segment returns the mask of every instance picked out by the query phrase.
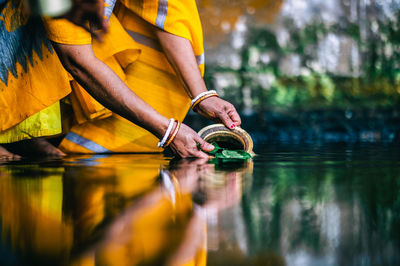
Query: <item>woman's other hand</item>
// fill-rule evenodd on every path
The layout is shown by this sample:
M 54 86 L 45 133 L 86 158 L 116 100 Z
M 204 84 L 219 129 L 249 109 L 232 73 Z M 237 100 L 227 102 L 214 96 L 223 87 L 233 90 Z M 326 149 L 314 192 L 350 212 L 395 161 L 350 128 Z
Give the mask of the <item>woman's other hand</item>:
M 198 104 L 196 111 L 197 112 L 204 117 L 214 121 L 218 123 L 223 123 L 227 128 L 232 129 L 236 127 L 241 125 L 241 121 L 240 117 L 235 108 L 232 104 L 218 97 L 209 97 Z
M 208 143 L 201 138 L 196 132 L 186 125 L 182 124 L 175 139 L 173 141 L 170 146 L 174 153 L 179 156 L 183 158 L 188 158 L 192 157 L 201 158 L 210 158 L 205 152 L 213 151 L 214 146 Z M 202 149 L 200 150 L 198 149 L 198 145 Z
M 73 0 L 73 5 L 71 10 L 65 15 L 63 17 L 67 19 L 77 25 L 80 26 L 92 34 L 96 39 L 101 40 L 101 33 L 99 30 L 106 32 L 108 29 L 108 22 L 105 18 L 104 13 L 104 0 Z

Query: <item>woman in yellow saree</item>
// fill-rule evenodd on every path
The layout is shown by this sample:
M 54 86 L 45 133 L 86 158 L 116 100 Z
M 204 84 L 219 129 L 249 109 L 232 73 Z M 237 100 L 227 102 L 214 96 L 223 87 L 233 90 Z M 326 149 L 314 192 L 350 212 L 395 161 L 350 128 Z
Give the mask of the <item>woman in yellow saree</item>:
M 9 143 L 31 138 L 51 136 L 61 133 L 60 105 L 59 100 L 70 93 L 67 76 L 50 42 L 47 38 L 40 18 L 29 17 L 20 0 L 10 0 L 8 1 L 0 1 L 0 47 L 1 51 L 0 62 L 0 144 Z M 4 157 L 16 157 L 12 154 L 7 152 L 4 148 L 0 147 L 0 160 Z
M 162 138 L 167 130 L 169 117 L 182 121 L 189 109 L 191 100 L 207 90 L 202 77 L 204 70 L 204 51 L 201 25 L 195 0 L 150 0 L 138 1 L 122 0 L 118 1 L 106 0 L 106 15 L 109 20 L 109 32 L 105 34 L 102 43 L 92 39 L 89 33 L 65 20 L 61 19 L 47 20 L 45 24 L 48 36 L 53 42 L 55 48 L 64 66 L 71 75 L 72 90 L 71 101 L 75 116 L 75 124 L 62 142 L 59 148 L 68 153 L 150 152 L 162 152 L 157 146 L 158 140 Z M 209 97 L 198 104 L 197 112 L 208 118 L 222 122 L 230 128 L 240 125 L 240 119 L 234 107 L 227 102 L 217 97 Z M 171 145 L 174 152 L 183 157 L 208 157 L 196 148 L 199 142 L 203 150 L 212 150 L 213 146 L 205 142 L 189 127 L 182 125 Z M 86 93 L 101 101 L 102 106 Z
M 43 138 L 58 135 L 62 132 L 60 108 L 59 100 L 71 93 L 68 76 L 61 64 L 46 34 L 41 17 L 30 14 L 28 1 L 18 0 L 0 0 L 0 49 L 1 53 L 0 60 L 0 144 L 5 144 L 26 153 L 38 153 L 42 155 L 59 156 L 66 155 Z M 104 29 L 106 25 L 103 18 L 104 8 L 104 1 L 81 0 L 83 1 L 73 1 L 74 7 L 64 16 L 84 28 L 88 19 L 95 27 Z M 20 159 L 20 156 L 12 153 L 0 145 L 0 161 Z M 23 140 L 29 141 L 19 142 Z

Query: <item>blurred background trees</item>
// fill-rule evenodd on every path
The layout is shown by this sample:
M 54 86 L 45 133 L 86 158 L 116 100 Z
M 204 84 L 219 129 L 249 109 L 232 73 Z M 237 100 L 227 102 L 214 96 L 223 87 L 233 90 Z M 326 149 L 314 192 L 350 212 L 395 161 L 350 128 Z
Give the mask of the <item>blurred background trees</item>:
M 400 31 L 399 27 L 400 13 L 400 0 L 247 0 L 198 0 L 199 9 L 203 22 L 205 37 L 207 70 L 205 78 L 209 89 L 215 89 L 225 98 L 233 102 L 243 113 L 248 114 L 263 110 L 278 110 L 336 108 L 342 109 L 355 108 L 392 108 L 397 106 L 400 100 L 400 71 L 399 67 L 400 51 Z

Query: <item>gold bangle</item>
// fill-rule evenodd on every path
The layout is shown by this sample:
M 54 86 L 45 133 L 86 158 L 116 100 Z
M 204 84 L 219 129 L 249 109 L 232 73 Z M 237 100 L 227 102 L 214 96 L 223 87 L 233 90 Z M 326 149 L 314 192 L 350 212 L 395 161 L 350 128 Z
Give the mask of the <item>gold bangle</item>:
M 181 124 L 182 123 L 177 120 L 174 121 L 177 123 L 177 124 L 171 136 L 168 140 L 166 144 L 162 147 L 164 148 L 170 145 L 175 138 L 180 128 Z
M 204 95 L 204 96 L 200 98 L 195 102 L 194 102 L 192 106 L 192 110 L 195 111 L 195 109 L 199 103 L 206 99 L 210 97 L 217 96 L 218 98 L 218 94 L 216 93 L 212 93 L 210 94 Z

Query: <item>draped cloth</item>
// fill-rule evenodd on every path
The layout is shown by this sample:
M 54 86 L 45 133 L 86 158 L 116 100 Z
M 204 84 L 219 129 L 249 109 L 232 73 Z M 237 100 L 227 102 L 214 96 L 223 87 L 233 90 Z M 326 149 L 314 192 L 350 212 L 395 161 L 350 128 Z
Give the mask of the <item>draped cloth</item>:
M 0 47 L 1 51 L 0 62 L 0 143 L 8 143 L 30 138 L 48 136 L 61 133 L 61 124 L 59 100 L 69 94 L 71 90 L 68 81 L 68 77 L 62 66 L 47 37 L 40 18 L 30 17 L 25 11 L 21 0 L 0 1 Z
M 154 26 L 170 33 L 190 40 L 202 75 L 204 71 L 204 54 L 201 25 L 195 1 L 191 0 L 178 1 L 174 0 L 154 0 L 132 1 L 123 0 L 119 1 L 107 0 L 105 13 L 110 23 L 109 31 L 104 37 L 102 43 L 92 40 L 89 34 L 82 29 L 63 19 L 57 19 L 47 20 L 45 24 L 48 36 L 53 42 L 74 45 L 91 44 L 95 55 L 117 73 L 131 90 L 165 117 L 183 120 L 190 106 L 190 99 L 173 69 L 169 63 L 154 32 Z M 60 145 L 61 149 L 69 153 L 99 153 L 122 152 L 162 152 L 157 146 L 158 139 L 153 135 L 144 129 L 107 110 L 87 94 L 76 82 L 73 81 L 71 100 L 76 118 L 77 124 L 73 126 Z

